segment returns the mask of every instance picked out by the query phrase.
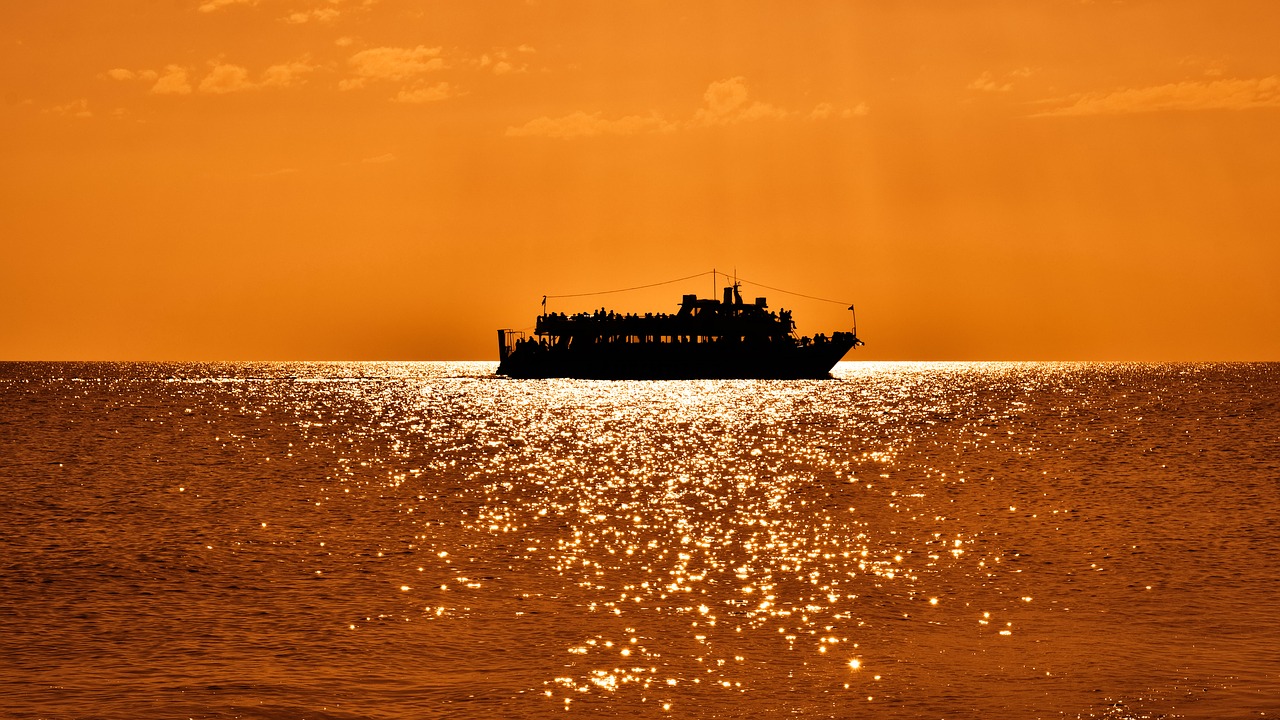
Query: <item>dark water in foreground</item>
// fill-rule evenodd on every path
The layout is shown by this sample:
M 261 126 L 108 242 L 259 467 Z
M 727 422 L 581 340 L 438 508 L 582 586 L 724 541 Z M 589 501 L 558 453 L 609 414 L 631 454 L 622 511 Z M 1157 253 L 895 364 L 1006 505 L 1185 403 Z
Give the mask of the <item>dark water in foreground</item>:
M 1248 718 L 1280 714 L 1280 365 L 841 364 L 835 381 L 587 382 L 494 379 L 493 364 L 7 364 L 0 373 L 0 716 L 26 718 L 393 718 L 557 716 L 947 718 Z

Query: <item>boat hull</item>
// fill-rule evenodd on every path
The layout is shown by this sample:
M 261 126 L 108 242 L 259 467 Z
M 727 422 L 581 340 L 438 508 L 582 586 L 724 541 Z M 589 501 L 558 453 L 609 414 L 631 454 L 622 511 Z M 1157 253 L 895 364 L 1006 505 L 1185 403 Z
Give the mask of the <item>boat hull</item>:
M 527 346 L 513 352 L 500 362 L 498 374 L 515 378 L 569 378 L 615 380 L 750 379 L 822 379 L 830 377 L 830 370 L 859 340 L 843 332 L 840 337 L 804 346 L 766 343 L 754 346 L 749 343 L 705 343 L 595 344 L 580 348 Z

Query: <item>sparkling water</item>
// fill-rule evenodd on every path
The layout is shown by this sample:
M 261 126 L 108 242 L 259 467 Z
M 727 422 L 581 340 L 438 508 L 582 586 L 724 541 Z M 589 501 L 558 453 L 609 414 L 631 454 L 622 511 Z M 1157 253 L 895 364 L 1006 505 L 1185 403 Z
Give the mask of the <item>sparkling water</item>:
M 830 381 L 522 381 L 495 377 L 493 363 L 225 364 L 4 363 L 0 373 L 0 716 L 23 718 L 254 718 L 619 717 L 1112 718 L 1247 718 L 1280 711 L 1280 364 L 838 364 Z

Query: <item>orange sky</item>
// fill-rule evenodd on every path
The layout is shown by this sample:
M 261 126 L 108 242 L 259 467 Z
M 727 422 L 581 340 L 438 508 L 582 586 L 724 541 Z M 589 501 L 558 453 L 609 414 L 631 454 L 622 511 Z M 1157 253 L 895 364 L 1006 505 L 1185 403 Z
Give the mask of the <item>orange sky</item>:
M 0 6 L 0 359 L 496 359 L 495 328 L 531 326 L 542 295 L 625 287 L 721 268 L 778 287 L 857 303 L 864 347 L 848 359 L 1280 360 L 1280 2 L 1019 0 L 972 2 L 406 2 L 399 0 L 53 0 Z M 641 293 L 553 304 L 551 309 L 673 309 L 682 292 L 710 293 L 709 280 Z M 844 309 L 747 288 L 795 311 L 804 332 L 846 328 Z

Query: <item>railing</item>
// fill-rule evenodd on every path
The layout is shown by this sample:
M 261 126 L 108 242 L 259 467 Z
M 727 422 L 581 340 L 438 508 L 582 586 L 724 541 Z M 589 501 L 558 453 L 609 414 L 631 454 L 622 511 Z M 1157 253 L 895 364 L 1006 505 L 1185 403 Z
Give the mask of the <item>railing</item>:
M 498 329 L 499 351 L 500 361 L 505 361 L 511 354 L 519 343 L 525 340 L 526 336 L 525 332 L 520 330 L 506 329 Z

